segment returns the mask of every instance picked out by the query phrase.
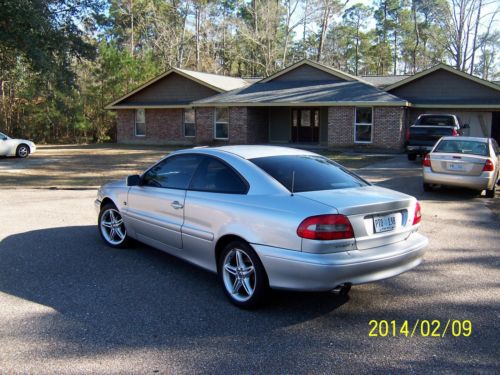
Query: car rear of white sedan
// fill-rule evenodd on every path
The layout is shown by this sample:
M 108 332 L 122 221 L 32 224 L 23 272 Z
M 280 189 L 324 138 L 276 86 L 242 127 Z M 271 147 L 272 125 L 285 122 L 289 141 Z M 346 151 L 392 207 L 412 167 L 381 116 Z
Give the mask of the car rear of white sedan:
M 423 186 L 425 191 L 429 191 L 435 185 L 462 187 L 479 191 L 486 190 L 486 197 L 494 197 L 499 174 L 499 151 L 498 146 L 495 140 L 490 138 L 468 137 L 443 137 L 438 142 L 430 153 L 427 154 L 423 162 Z
M 226 296 L 237 306 L 247 308 L 257 306 L 268 288 L 310 291 L 348 290 L 351 285 L 381 280 L 412 269 L 421 262 L 427 242 L 425 237 L 417 233 L 421 218 L 420 206 L 414 197 L 372 185 L 330 160 L 314 153 L 282 147 L 258 146 L 228 146 L 217 148 L 203 148 L 178 151 L 163 159 L 140 176 L 129 176 L 126 182 L 116 182 L 103 186 L 99 191 L 96 206 L 99 213 L 99 232 L 108 245 L 122 248 L 131 237 L 218 274 Z

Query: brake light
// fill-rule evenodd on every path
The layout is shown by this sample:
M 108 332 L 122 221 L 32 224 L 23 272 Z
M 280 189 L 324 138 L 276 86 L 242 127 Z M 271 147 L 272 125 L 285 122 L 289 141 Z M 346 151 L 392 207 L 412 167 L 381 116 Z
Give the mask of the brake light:
M 489 159 L 487 159 L 484 165 L 483 170 L 485 172 L 494 171 L 494 166 L 493 162 Z
M 409 141 L 410 139 L 410 130 L 408 127 L 406 130 L 405 137 L 406 141 Z
M 429 154 L 426 154 L 424 159 L 422 163 L 423 166 L 426 167 L 431 167 L 431 163 L 430 156 Z
M 413 221 L 413 225 L 420 223 L 421 219 L 421 207 L 419 202 L 417 200 L 416 205 L 415 212 Z
M 459 136 L 459 135 L 458 131 L 454 128 L 452 130 L 452 136 Z
M 330 214 L 328 215 L 322 215 L 309 217 L 302 221 L 297 230 L 298 237 L 316 240 L 333 240 L 354 238 L 354 234 L 353 229 L 349 220 L 346 216 L 338 214 Z

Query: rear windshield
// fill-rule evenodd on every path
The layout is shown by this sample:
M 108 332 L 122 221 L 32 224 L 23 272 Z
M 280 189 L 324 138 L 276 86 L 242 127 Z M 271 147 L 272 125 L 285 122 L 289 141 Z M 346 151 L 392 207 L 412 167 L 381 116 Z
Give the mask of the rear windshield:
M 256 158 L 250 160 L 279 182 L 291 192 L 293 180 L 293 192 L 301 192 L 327 190 L 358 187 L 368 185 L 368 183 L 336 163 L 324 157 L 311 155 L 289 155 L 285 156 L 277 156 Z
M 450 116 L 428 115 L 424 115 L 426 116 L 420 116 L 417 120 L 415 124 L 418 125 L 427 125 L 454 126 L 455 124 L 454 118 Z
M 410 127 L 410 135 L 434 135 L 439 136 L 452 135 L 453 133 L 453 128 L 449 128 L 443 127 L 443 128 L 421 127 Z
M 487 143 L 475 141 L 466 141 L 456 139 L 458 140 L 442 140 L 435 148 L 434 152 L 449 153 L 457 153 L 477 155 L 484 156 L 489 156 L 488 146 Z

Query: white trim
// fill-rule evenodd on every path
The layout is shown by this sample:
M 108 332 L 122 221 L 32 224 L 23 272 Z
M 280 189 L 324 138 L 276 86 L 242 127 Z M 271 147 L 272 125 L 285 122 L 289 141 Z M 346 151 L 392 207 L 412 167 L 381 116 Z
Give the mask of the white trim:
M 137 113 L 138 109 L 135 109 L 134 114 L 134 136 L 137 137 L 145 137 L 147 132 L 146 121 L 146 109 L 142 109 L 144 112 L 144 122 L 138 124 L 143 124 L 144 126 L 144 134 L 137 134 L 137 123 L 138 125 L 137 118 Z
M 354 107 L 354 132 L 353 136 L 355 145 L 356 144 L 372 144 L 373 142 L 374 130 L 374 107 L 362 106 L 356 106 L 358 107 Z M 357 123 L 357 109 L 360 108 L 370 108 L 372 113 L 371 116 L 371 123 Z M 357 126 L 370 126 L 370 141 L 357 141 L 356 138 L 356 130 Z
M 229 112 L 230 112 L 228 107 L 216 107 L 218 108 L 214 108 L 214 121 L 213 130 L 214 128 L 213 134 L 214 140 L 229 140 Z M 223 109 L 221 108 L 226 108 L 228 113 L 228 117 L 227 122 L 225 122 L 217 121 L 217 109 Z M 226 124 L 227 126 L 227 132 L 228 136 L 224 138 L 218 137 L 217 136 L 217 124 Z

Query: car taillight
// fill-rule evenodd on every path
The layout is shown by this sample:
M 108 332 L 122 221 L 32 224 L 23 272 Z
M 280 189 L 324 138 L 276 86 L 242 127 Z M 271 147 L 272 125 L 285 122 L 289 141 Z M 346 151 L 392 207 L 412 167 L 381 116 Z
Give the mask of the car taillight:
M 453 128 L 452 132 L 452 136 L 459 136 L 459 134 L 457 130 Z
M 420 223 L 421 219 L 421 207 L 418 201 L 417 200 L 416 205 L 415 212 L 413 220 L 413 225 Z
M 410 139 L 410 130 L 408 127 L 406 130 L 405 137 L 406 141 L 409 141 Z
M 327 215 L 322 215 L 309 217 L 302 221 L 297 230 L 298 237 L 315 240 L 333 240 L 354 238 L 354 234 L 353 229 L 349 220 L 346 216 L 338 214 L 331 214 Z
M 487 159 L 484 165 L 483 170 L 483 171 L 487 172 L 485 171 L 494 171 L 494 166 L 493 162 L 489 159 Z
M 430 156 L 429 154 L 426 154 L 424 159 L 423 160 L 422 165 L 425 167 L 431 167 L 431 163 Z

